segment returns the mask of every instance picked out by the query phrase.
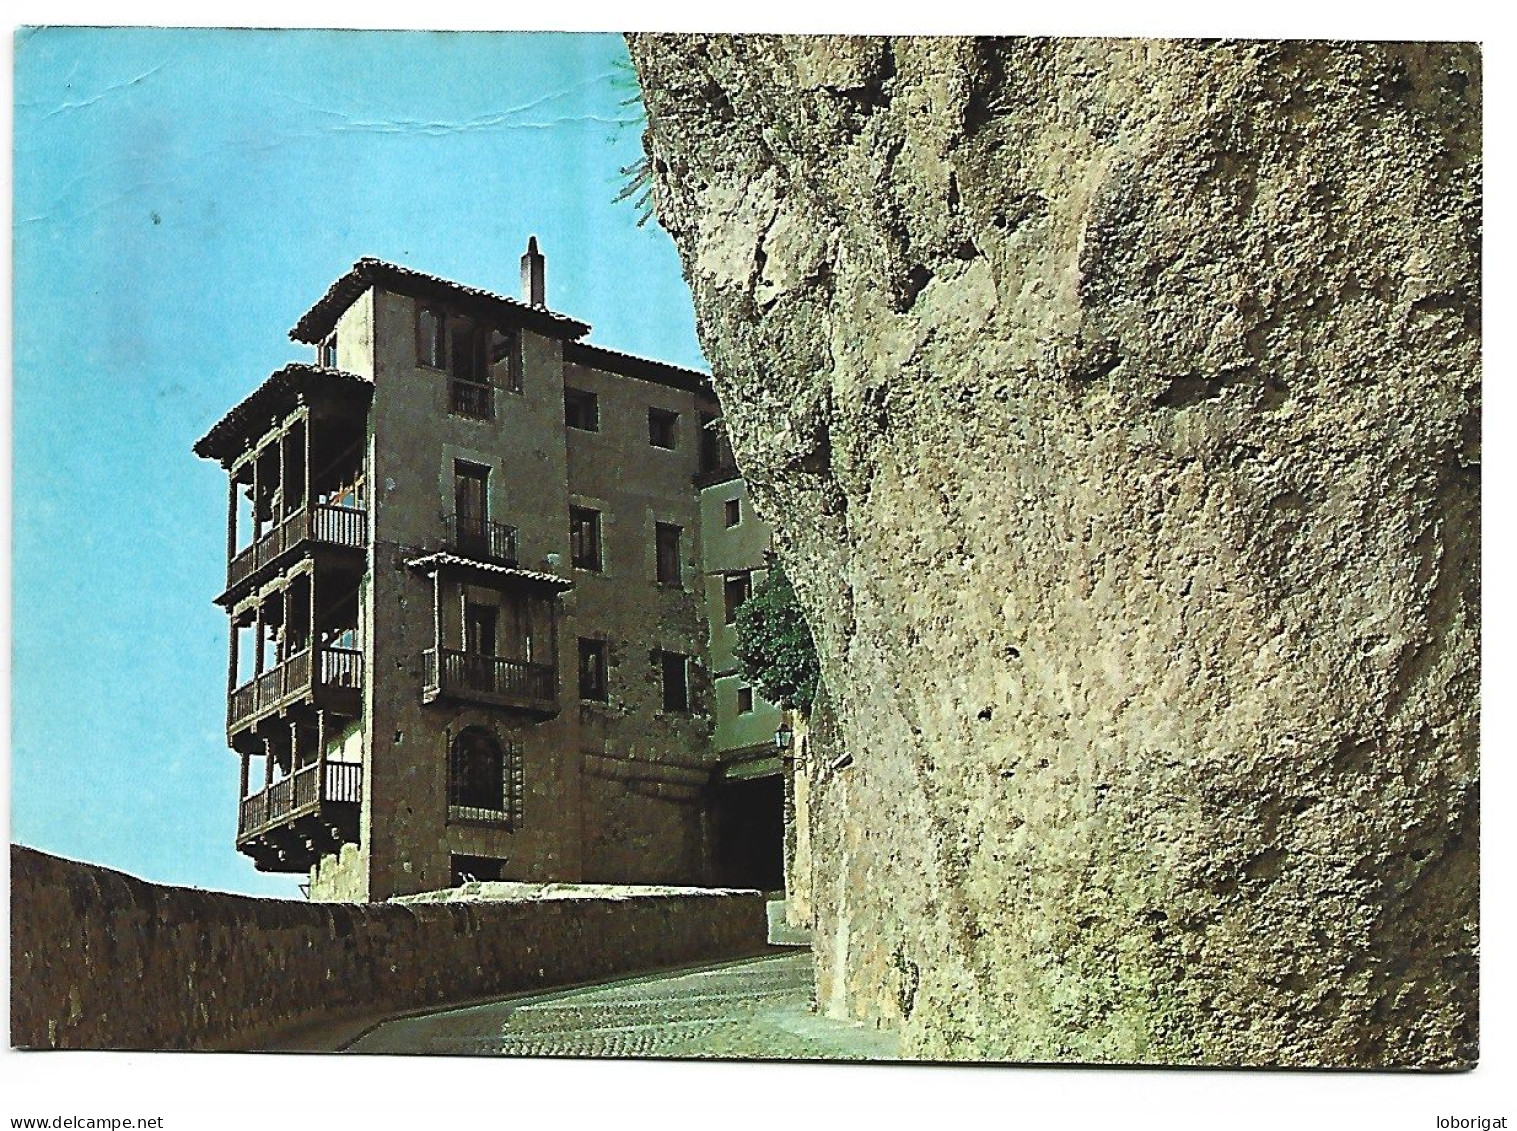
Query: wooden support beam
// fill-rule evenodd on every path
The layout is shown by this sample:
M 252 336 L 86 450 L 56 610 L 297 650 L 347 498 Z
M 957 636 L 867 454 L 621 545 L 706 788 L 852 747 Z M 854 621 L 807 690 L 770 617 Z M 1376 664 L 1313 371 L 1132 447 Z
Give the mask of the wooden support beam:
M 442 647 L 442 612 L 440 570 L 434 570 L 432 575 L 433 585 L 433 613 L 435 661 L 438 666 L 437 673 L 439 684 L 441 683 Z
M 277 447 L 278 489 L 279 505 L 274 511 L 274 522 L 279 522 L 289 513 L 288 482 L 286 471 L 287 463 L 288 432 L 287 427 L 281 427 L 277 433 L 275 441 Z
M 318 799 L 325 802 L 326 771 L 327 759 L 327 731 L 326 712 L 323 708 L 317 711 L 317 783 Z
M 239 629 L 234 615 L 230 623 L 228 676 L 227 680 L 229 696 L 237 687 L 237 675 L 239 663 Z
M 260 488 L 260 469 L 262 445 L 255 449 L 252 464 L 251 505 L 252 537 L 252 543 L 256 544 L 261 537 L 262 533 L 260 503 L 261 499 Z
M 227 559 L 229 563 L 235 555 L 237 550 L 237 480 L 235 475 L 229 475 L 227 551 Z
M 553 667 L 554 676 L 556 681 L 562 680 L 564 664 L 560 662 L 558 632 L 557 602 L 550 600 L 544 602 L 547 608 L 549 620 L 550 651 L 549 660 Z M 578 655 L 574 659 L 575 672 L 578 672 Z M 555 684 L 552 690 L 558 695 L 559 687 Z M 603 675 L 603 679 L 608 678 L 608 672 Z
M 314 507 L 313 486 L 313 419 L 307 406 L 303 410 L 303 435 L 305 451 L 303 465 L 304 478 L 303 489 L 303 504 L 308 512 Z

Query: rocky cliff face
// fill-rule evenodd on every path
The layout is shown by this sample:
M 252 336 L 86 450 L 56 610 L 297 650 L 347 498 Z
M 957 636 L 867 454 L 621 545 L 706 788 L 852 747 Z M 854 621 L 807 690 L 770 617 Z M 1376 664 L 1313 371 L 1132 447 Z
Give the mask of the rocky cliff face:
M 829 694 L 812 739 L 836 752 L 810 761 L 820 1002 L 827 1011 L 898 1025 L 918 1056 L 1259 1065 L 1467 1065 L 1476 1054 L 1480 157 L 1479 51 L 1457 45 L 633 36 L 661 221 L 679 244 L 737 453 L 815 627 Z

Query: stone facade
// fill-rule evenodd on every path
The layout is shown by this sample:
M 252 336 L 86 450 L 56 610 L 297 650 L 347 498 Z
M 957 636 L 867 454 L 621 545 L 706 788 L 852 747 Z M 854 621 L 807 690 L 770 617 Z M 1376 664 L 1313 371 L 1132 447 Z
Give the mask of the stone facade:
M 286 1048 L 304 1028 L 356 1032 L 387 1015 L 765 952 L 765 907 L 759 894 L 736 892 L 531 888 L 489 892 L 489 900 L 347 907 L 253 898 L 152 884 L 121 873 L 15 846 L 11 850 L 11 1045 L 26 1048 L 185 1050 Z
M 830 1013 L 899 1026 L 907 1054 L 938 1058 L 1235 1065 L 1464 1067 L 1476 1053 L 1480 406 L 1481 62 L 1474 45 L 1152 41 L 636 36 L 628 38 L 644 94 L 658 217 L 679 245 L 734 447 L 815 631 L 828 698 L 813 721 L 806 788 L 820 1003 Z
M 721 882 L 722 782 L 727 764 L 748 759 L 776 713 L 757 696 L 739 715 L 724 597 L 725 577 L 764 564 L 769 528 L 750 513 L 729 528 L 727 503 L 744 492 L 718 430 L 719 411 L 704 374 L 584 344 L 586 326 L 546 308 L 535 242 L 523 266 L 532 301 L 520 302 L 373 260 L 359 261 L 298 324 L 291 336 L 317 347 L 317 366 L 287 367 L 292 394 L 254 393 L 196 447 L 232 471 L 233 508 L 258 498 L 258 529 L 238 522 L 229 537 L 233 583 L 222 600 L 255 638 L 232 654 L 230 744 L 266 772 L 246 785 L 239 845 L 267 869 L 308 870 L 313 900 L 371 900 L 446 887 L 463 879 L 677 883 Z M 303 514 L 333 508 L 362 535 L 341 571 L 324 563 L 322 537 L 263 556 L 262 547 Z M 348 666 L 345 688 L 283 688 L 285 699 L 246 699 L 300 659 L 312 640 L 320 680 L 335 657 Z M 325 418 L 316 405 L 327 384 L 349 397 Z M 348 795 L 316 797 L 306 778 L 349 787 Z M 348 460 L 330 490 L 315 468 Z M 355 437 L 346 457 L 325 439 Z

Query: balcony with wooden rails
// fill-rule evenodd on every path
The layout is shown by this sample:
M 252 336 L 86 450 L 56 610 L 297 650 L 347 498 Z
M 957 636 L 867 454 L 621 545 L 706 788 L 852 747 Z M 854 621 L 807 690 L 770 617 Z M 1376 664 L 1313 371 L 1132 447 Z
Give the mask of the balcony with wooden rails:
M 444 699 L 471 702 L 500 707 L 543 718 L 557 715 L 560 709 L 557 694 L 555 666 L 445 648 L 432 648 L 423 653 L 423 703 L 430 703 Z
M 297 703 L 305 703 L 341 716 L 356 717 L 360 710 L 363 672 L 362 653 L 354 649 L 324 646 L 317 649 L 306 648 L 235 688 L 229 695 L 227 725 L 229 737 L 251 726 L 266 716 L 280 712 Z
M 359 808 L 362 798 L 363 765 L 322 760 L 303 767 L 240 802 L 236 841 L 239 850 L 252 857 L 260 871 L 306 871 L 326 852 L 337 851 L 345 841 L 356 841 Z
M 444 548 L 461 556 L 481 561 L 513 566 L 517 564 L 517 532 L 515 527 L 477 516 L 465 514 L 453 514 L 448 517 Z
M 332 547 L 362 551 L 366 544 L 366 515 L 362 509 L 343 505 L 319 503 L 311 507 L 304 507 L 274 523 L 248 546 L 231 557 L 228 566 L 227 592 L 222 597 L 223 602 L 233 597 L 237 591 L 273 572 L 275 568 L 306 546 Z
M 449 410 L 452 414 L 480 420 L 490 420 L 494 419 L 493 402 L 493 387 L 486 383 L 453 376 L 450 381 Z

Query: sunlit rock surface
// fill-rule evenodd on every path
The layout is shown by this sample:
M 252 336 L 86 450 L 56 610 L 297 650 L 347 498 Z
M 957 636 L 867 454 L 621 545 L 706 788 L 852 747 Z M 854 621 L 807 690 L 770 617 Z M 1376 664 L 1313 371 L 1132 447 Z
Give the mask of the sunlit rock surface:
M 829 693 L 812 737 L 832 754 L 809 761 L 819 1002 L 827 1013 L 896 1025 L 913 1056 L 1258 1065 L 1467 1066 L 1476 1055 L 1479 598 L 1480 58 L 1474 46 L 931 39 L 633 37 L 660 220 L 678 243 L 740 463 L 815 627 Z

